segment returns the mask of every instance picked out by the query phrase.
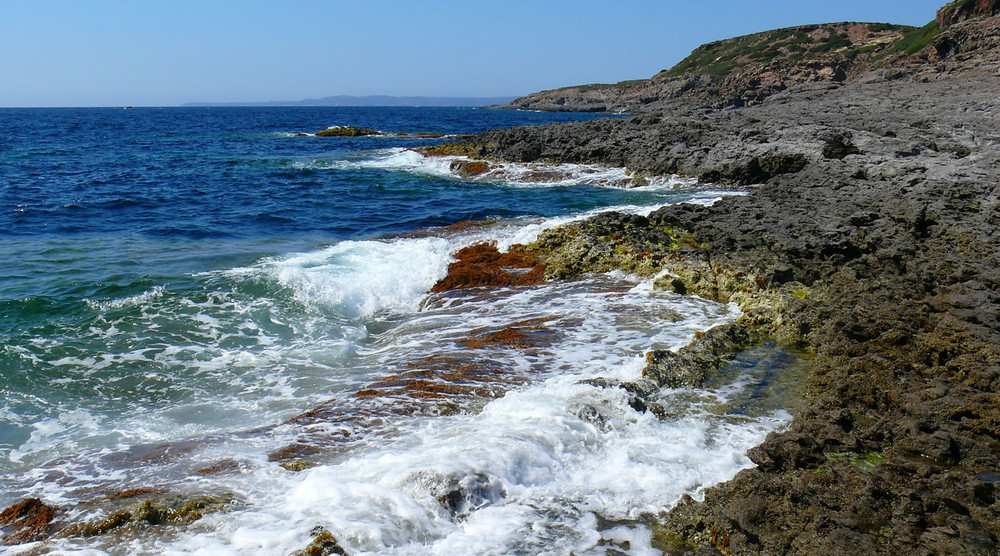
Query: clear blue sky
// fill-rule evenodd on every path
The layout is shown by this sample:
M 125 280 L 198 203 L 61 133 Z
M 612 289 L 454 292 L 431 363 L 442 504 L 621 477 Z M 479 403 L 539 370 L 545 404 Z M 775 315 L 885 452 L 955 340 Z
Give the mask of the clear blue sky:
M 458 1 L 300 0 L 291 1 L 181 0 L 85 1 L 74 0 L 0 0 L 0 106 L 68 106 L 175 105 L 190 101 L 244 101 L 293 100 L 335 95 L 515 96 L 546 88 L 648 77 L 675 64 L 700 43 L 784 26 L 835 21 L 868 21 L 923 25 L 946 0 L 718 0 L 615 1 L 611 0 Z

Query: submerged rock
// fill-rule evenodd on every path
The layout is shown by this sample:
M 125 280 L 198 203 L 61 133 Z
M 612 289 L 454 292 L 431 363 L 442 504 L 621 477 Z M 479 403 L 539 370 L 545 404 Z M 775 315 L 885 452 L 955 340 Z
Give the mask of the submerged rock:
M 582 380 L 578 383 L 601 388 L 619 388 L 625 391 L 628 397 L 627 404 L 634 410 L 638 412 L 649 412 L 661 419 L 666 416 L 666 411 L 661 404 L 653 400 L 659 392 L 659 386 L 651 380 L 645 379 L 634 381 L 623 381 L 598 377 L 598 378 Z

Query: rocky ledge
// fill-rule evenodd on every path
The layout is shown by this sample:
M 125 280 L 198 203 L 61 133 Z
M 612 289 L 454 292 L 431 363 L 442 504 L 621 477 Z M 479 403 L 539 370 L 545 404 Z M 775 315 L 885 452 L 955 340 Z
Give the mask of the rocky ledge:
M 456 150 L 495 160 L 605 163 L 651 173 L 681 173 L 714 183 L 753 184 L 746 196 L 728 197 L 712 206 L 670 205 L 645 217 L 611 214 L 547 232 L 525 250 L 538 256 L 549 279 L 617 268 L 658 277 L 657 287 L 739 304 L 745 315 L 733 329 L 710 333 L 679 354 L 651 352 L 645 378 L 663 385 L 696 383 L 717 364 L 712 357 L 767 338 L 806 349 L 814 357 L 802 402 L 787 430 L 773 434 L 748 454 L 756 466 L 705 492 L 704 502 L 685 499 L 656 520 L 654 541 L 665 552 L 703 554 L 997 554 L 1000 537 L 1000 148 L 1000 17 L 979 17 L 975 13 L 938 34 L 924 50 L 892 67 L 866 73 L 848 83 L 799 84 L 749 107 L 712 110 L 679 105 L 639 117 L 488 132 Z M 945 8 L 959 10 L 971 2 L 957 2 Z

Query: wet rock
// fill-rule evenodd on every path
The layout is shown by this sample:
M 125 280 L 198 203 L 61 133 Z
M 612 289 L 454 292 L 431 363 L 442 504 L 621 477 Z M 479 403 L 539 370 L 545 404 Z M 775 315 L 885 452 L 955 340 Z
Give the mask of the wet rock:
M 268 454 L 268 461 L 281 463 L 300 460 L 309 456 L 315 455 L 321 451 L 317 446 L 305 443 L 294 443 L 274 451 Z
M 550 345 L 558 333 L 546 325 L 555 319 L 547 317 L 543 317 L 516 322 L 499 329 L 477 329 L 470 331 L 470 337 L 458 340 L 469 349 L 480 349 L 487 346 L 508 347 L 519 349 L 524 349 Z
M 741 325 L 721 325 L 703 333 L 699 333 L 691 343 L 676 352 L 668 350 L 652 350 L 647 355 L 647 362 L 642 375 L 663 387 L 672 388 L 701 386 L 710 376 L 723 368 L 735 354 L 760 344 L 764 340 L 761 335 Z
M 106 534 L 113 531 L 164 525 L 185 525 L 201 519 L 205 514 L 225 511 L 239 504 L 237 498 L 227 495 L 197 496 L 174 496 L 158 498 L 150 498 L 123 508 L 119 504 L 118 509 L 112 509 L 104 518 L 82 523 L 73 523 L 61 529 L 55 534 L 59 537 L 91 537 Z
M 4 544 L 13 545 L 45 539 L 49 535 L 50 525 L 56 515 L 57 507 L 48 505 L 37 498 L 26 498 L 4 509 L 0 514 L 0 526 L 5 531 L 2 540 Z
M 645 379 L 634 381 L 620 381 L 616 379 L 599 378 L 582 380 L 578 383 L 603 388 L 619 388 L 627 392 L 628 396 L 627 404 L 634 410 L 638 412 L 649 412 L 661 419 L 666 418 L 666 411 L 662 405 L 654 400 L 655 396 L 659 393 L 659 388 L 653 381 Z
M 439 483 L 432 486 L 432 490 L 438 493 L 436 498 L 449 512 L 454 517 L 466 517 L 471 513 L 505 497 L 507 492 L 501 481 L 496 478 L 480 473 L 476 473 L 462 477 L 449 477 L 443 481 L 439 478 L 430 482 Z
M 465 142 L 446 142 L 441 144 L 414 148 L 413 150 L 425 156 L 457 156 L 476 157 L 480 148 L 471 143 Z
M 527 250 L 540 256 L 546 267 L 546 276 L 551 279 L 571 278 L 588 273 L 622 270 L 641 275 L 653 275 L 659 270 L 661 259 L 678 245 L 668 231 L 649 228 L 645 217 L 615 213 L 606 213 L 580 224 L 564 226 L 544 231 Z
M 196 470 L 196 474 L 208 476 L 219 474 L 235 473 L 244 468 L 244 464 L 234 459 L 226 459 L 216 463 Z
M 525 251 L 523 246 L 513 245 L 507 253 L 502 253 L 492 244 L 480 243 L 461 249 L 454 255 L 457 261 L 449 265 L 448 275 L 439 281 L 431 288 L 431 292 L 441 292 L 456 289 L 479 287 L 503 287 L 538 284 L 544 281 L 544 265 L 540 264 L 538 257 Z
M 459 176 L 465 178 L 469 178 L 479 176 L 488 172 L 491 168 L 487 162 L 476 160 L 455 160 L 450 165 L 450 170 Z
M 309 469 L 318 465 L 318 463 L 300 459 L 293 459 L 291 460 L 286 460 L 279 463 L 280 466 L 287 470 L 294 472 L 300 472 Z
M 134 488 L 113 493 L 107 496 L 106 499 L 111 500 L 125 499 L 140 496 L 150 495 L 163 493 L 164 491 L 159 489 L 143 488 Z
M 304 549 L 291 553 L 291 556 L 329 556 L 333 555 L 346 556 L 349 554 L 339 543 L 335 537 L 325 528 L 321 526 L 317 526 L 312 529 L 311 534 L 314 536 L 310 544 Z

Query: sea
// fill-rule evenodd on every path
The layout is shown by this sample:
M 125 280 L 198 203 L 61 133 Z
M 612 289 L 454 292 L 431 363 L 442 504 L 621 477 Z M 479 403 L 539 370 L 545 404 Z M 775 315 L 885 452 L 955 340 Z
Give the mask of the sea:
M 493 128 L 586 120 L 606 115 L 435 107 L 206 107 L 198 108 L 0 109 L 0 509 L 29 496 L 59 508 L 52 530 L 71 524 L 99 524 L 112 513 L 149 500 L 175 508 L 196 500 L 200 514 L 178 522 L 149 521 L 4 547 L 0 553 L 117 554 L 292 554 L 326 531 L 351 555 L 656 554 L 652 523 L 674 504 L 752 465 L 744 453 L 788 421 L 786 376 L 795 375 L 793 357 L 764 347 L 735 362 L 708 388 L 664 389 L 656 413 L 636 404 L 615 382 L 640 379 L 647 350 L 681 348 L 698 332 L 738 318 L 736 307 L 653 289 L 652 280 L 617 272 L 531 286 L 430 292 L 460 248 L 485 241 L 503 249 L 530 242 L 546 229 L 612 210 L 642 215 L 675 202 L 709 204 L 736 193 L 674 176 L 651 177 L 635 186 L 627 169 L 565 164 L 496 164 L 485 174 L 463 178 L 450 168 L 456 157 L 426 157 L 410 149 Z M 316 137 L 315 132 L 332 126 L 357 126 L 386 132 L 374 137 Z M 502 341 L 512 329 L 519 341 Z

